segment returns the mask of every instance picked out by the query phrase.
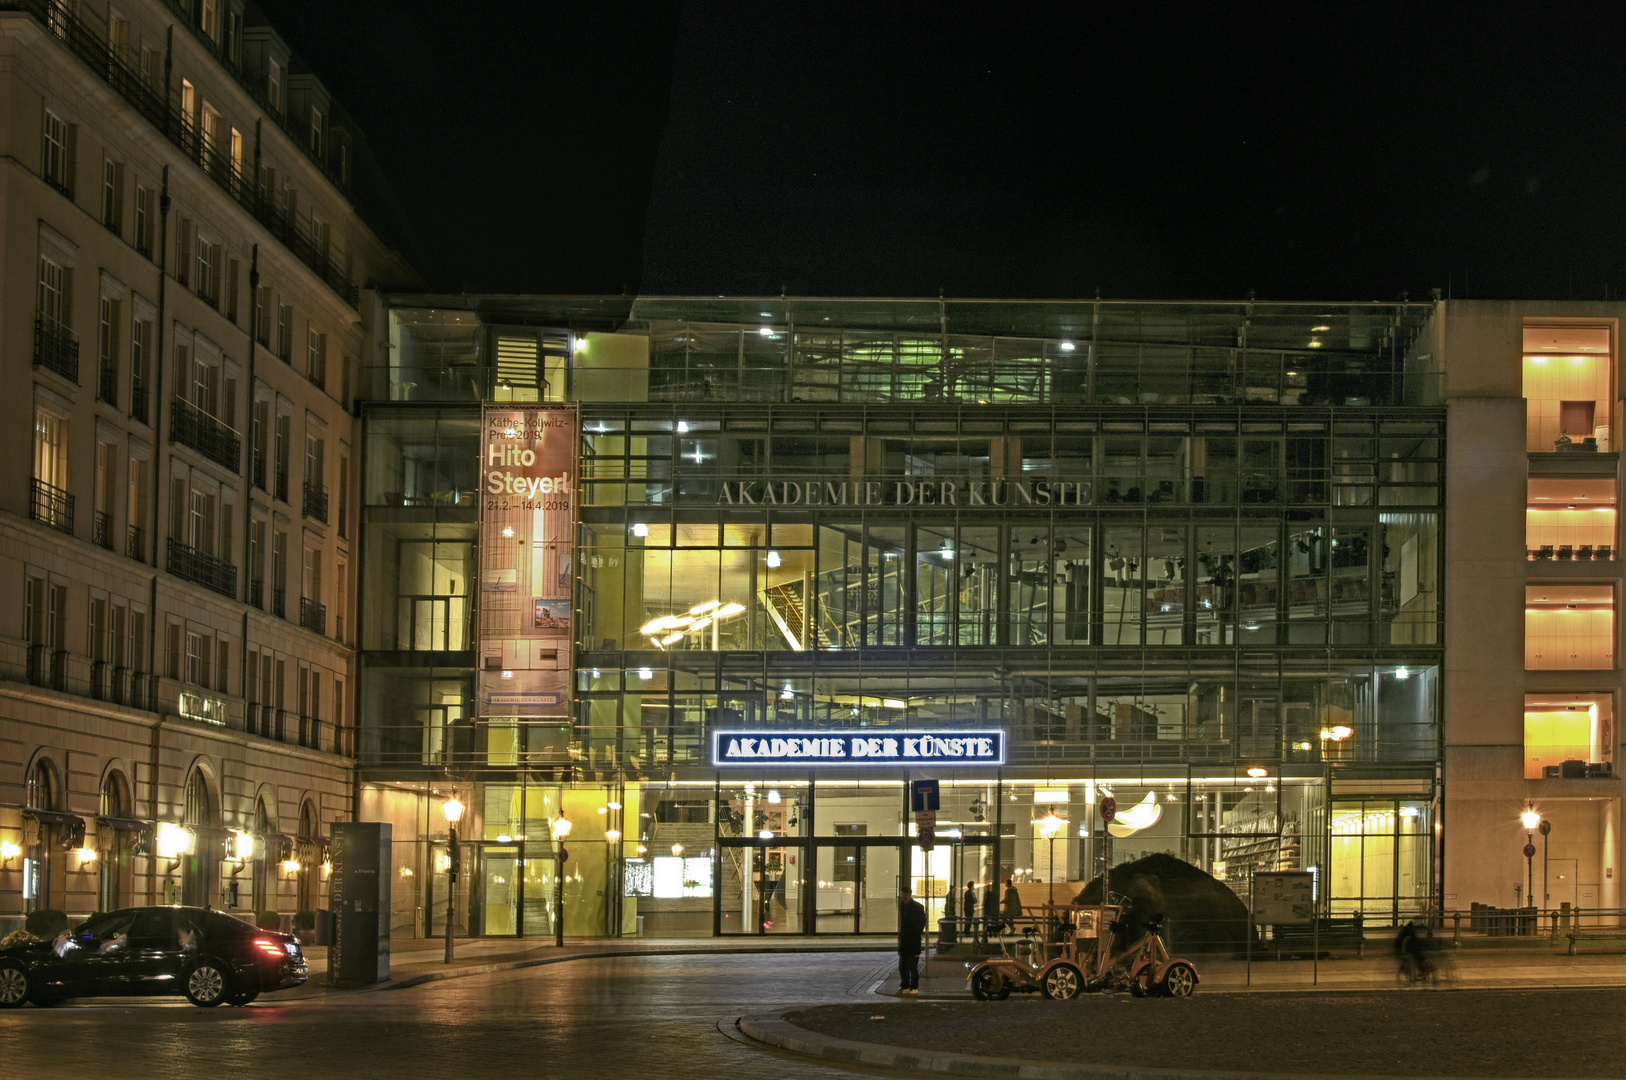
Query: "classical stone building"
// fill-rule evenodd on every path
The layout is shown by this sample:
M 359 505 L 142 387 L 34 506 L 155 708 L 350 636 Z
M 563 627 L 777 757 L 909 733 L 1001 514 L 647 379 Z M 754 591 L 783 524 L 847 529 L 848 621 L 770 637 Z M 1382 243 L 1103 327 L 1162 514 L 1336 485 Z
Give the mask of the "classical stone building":
M 359 135 L 319 81 L 253 9 L 235 0 L 25 0 L 0 10 L 0 462 L 0 746 L 0 927 L 39 907 L 79 914 L 120 904 L 180 900 L 244 911 L 313 909 L 323 904 L 327 825 L 352 816 L 353 587 L 357 465 L 350 412 L 365 286 L 417 280 L 383 214 L 373 167 Z

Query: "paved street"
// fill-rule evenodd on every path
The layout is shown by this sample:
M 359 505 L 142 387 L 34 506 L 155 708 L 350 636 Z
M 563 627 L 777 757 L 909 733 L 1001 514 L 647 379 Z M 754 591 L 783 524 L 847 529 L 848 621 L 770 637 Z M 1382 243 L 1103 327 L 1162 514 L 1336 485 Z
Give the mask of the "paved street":
M 246 1009 L 199 1010 L 180 1000 L 71 1002 L 50 1010 L 29 1006 L 0 1013 L 0 1073 L 9 1077 L 87 1076 L 202 1078 L 229 1076 L 289 1078 L 315 1070 L 332 1077 L 396 1076 L 457 1078 L 512 1077 L 632 1078 L 749 1076 L 756 1080 L 784 1077 L 847 1077 L 855 1074 L 744 1044 L 719 1032 L 716 1021 L 784 1006 L 858 1000 L 892 963 L 885 953 L 819 953 L 790 955 L 661 956 L 578 961 L 451 980 L 404 989 L 284 1000 L 272 994 Z

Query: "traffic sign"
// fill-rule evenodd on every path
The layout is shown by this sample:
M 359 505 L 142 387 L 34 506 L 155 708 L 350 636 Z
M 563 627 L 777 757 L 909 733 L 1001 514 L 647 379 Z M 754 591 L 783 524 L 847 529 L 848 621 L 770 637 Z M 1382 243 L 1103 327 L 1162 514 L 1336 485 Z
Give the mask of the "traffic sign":
M 934 849 L 935 845 L 935 833 L 933 827 L 929 826 L 921 826 L 917 831 L 917 842 L 921 851 L 930 851 Z
M 916 819 L 917 827 L 923 829 L 931 829 L 935 828 L 937 817 L 936 811 L 920 811 L 916 813 Z
M 558 861 L 562 863 L 568 860 L 568 853 L 566 849 L 561 846 L 556 853 Z
M 1523 853 L 1526 858 L 1533 858 L 1536 853 L 1536 847 L 1531 843 L 1527 843 L 1523 849 Z
M 1114 821 L 1116 817 L 1117 807 L 1116 801 L 1114 797 L 1110 795 L 1105 795 L 1100 801 L 1099 807 L 1101 816 L 1105 822 L 1110 823 Z
M 918 779 L 912 781 L 911 790 L 911 808 L 917 812 L 934 812 L 940 810 L 939 791 L 939 781 L 935 779 Z

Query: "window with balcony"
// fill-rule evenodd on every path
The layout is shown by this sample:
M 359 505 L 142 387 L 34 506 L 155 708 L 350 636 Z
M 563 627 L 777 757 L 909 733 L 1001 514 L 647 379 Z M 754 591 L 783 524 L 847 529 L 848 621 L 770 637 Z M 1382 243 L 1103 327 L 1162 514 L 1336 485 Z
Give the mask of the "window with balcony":
M 37 286 L 37 314 L 35 332 L 35 364 L 53 371 L 74 382 L 78 382 L 79 352 L 78 339 L 66 322 L 70 308 L 71 270 L 46 257 L 40 256 Z
M 1526 545 L 1528 557 L 1537 561 L 1610 561 L 1618 556 L 1616 540 L 1617 510 L 1614 480 L 1599 478 L 1558 479 L 1533 477 L 1529 482 L 1529 497 L 1526 522 Z
M 1612 776 L 1615 736 L 1612 694 L 1526 694 L 1524 774 L 1525 779 L 1574 779 Z
M 1527 450 L 1534 452 L 1605 452 L 1617 450 L 1610 437 L 1613 376 L 1611 332 L 1608 327 L 1564 326 L 1539 324 L 1525 326 L 1523 333 L 1523 385 L 1527 406 Z
M 36 408 L 31 510 L 31 517 L 53 528 L 71 534 L 74 526 L 74 497 L 67 491 L 67 420 L 44 408 Z
M 116 359 L 118 348 L 119 300 L 102 297 L 99 304 L 98 331 L 98 368 L 97 399 L 109 404 L 117 406 L 117 364 Z
M 124 172 L 122 164 L 108 158 L 104 160 L 102 206 L 102 223 L 115 234 L 121 234 L 123 215 L 123 180 Z
M 52 111 L 46 110 L 44 114 L 42 151 L 42 174 L 47 183 L 72 198 L 72 127 Z
M 150 189 L 138 183 L 135 189 L 135 211 L 133 243 L 140 254 L 150 258 L 153 250 L 153 230 L 152 193 Z
M 131 366 L 130 415 L 144 424 L 148 421 L 147 406 L 147 388 L 149 376 L 149 360 L 153 335 L 153 322 L 137 318 L 132 323 L 132 332 L 130 358 Z
M 277 325 L 278 329 L 277 354 L 279 358 L 286 362 L 291 361 L 291 355 L 293 335 L 293 309 L 291 304 L 279 304 Z
M 1526 670 L 1607 670 L 1614 668 L 1614 599 L 1612 585 L 1573 585 L 1554 583 L 1527 586 L 1525 625 Z

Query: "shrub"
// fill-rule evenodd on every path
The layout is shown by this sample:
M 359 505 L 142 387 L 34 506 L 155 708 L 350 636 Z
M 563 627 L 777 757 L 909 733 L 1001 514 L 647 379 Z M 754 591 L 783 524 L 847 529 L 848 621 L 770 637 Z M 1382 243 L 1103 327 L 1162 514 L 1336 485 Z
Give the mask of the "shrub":
M 270 930 L 279 930 L 281 923 L 280 915 L 276 912 L 271 910 L 264 910 L 257 913 L 255 924 L 259 929 Z
M 302 910 L 295 913 L 293 917 L 293 928 L 297 930 L 314 930 L 316 922 L 315 912 L 311 910 Z
M 40 942 L 42 939 L 26 930 L 21 929 L 10 932 L 0 941 L 0 949 L 7 949 L 24 944 Z
M 63 911 L 55 909 L 39 909 L 27 914 L 25 921 L 25 930 L 43 939 L 53 938 L 62 931 L 68 928 L 68 919 Z

